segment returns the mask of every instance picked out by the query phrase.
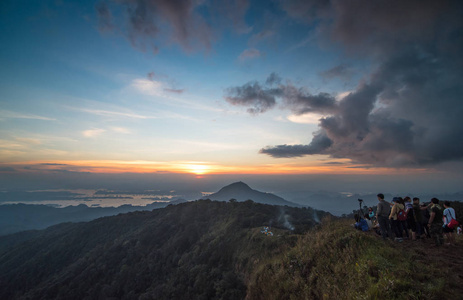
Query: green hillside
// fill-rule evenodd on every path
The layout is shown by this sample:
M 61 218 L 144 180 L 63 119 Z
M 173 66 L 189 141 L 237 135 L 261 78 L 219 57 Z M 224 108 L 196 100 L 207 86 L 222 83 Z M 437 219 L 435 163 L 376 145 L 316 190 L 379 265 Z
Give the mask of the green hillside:
M 297 236 L 291 235 L 285 227 L 285 222 L 290 221 L 295 228 L 294 233 L 305 232 L 316 224 L 313 220 L 314 210 L 256 204 L 252 201 L 229 203 L 204 200 L 169 207 L 149 212 L 136 212 L 103 218 L 87 223 L 58 225 L 43 231 L 28 234 L 26 242 L 20 234 L 4 237 L 0 242 L 3 247 L 0 258 L 0 299 L 32 298 L 37 299 L 96 299 L 100 298 L 139 299 L 240 299 L 245 298 L 247 278 L 257 264 L 269 255 L 279 253 L 296 242 Z M 275 235 L 271 237 L 260 233 L 261 226 L 273 224 Z M 319 213 L 320 218 L 325 213 Z
M 383 242 L 380 238 L 354 230 L 345 220 L 331 220 L 329 214 L 308 209 L 266 205 L 252 202 L 220 202 L 201 200 L 147 212 L 136 212 L 98 219 L 87 223 L 61 224 L 42 231 L 27 232 L 0 238 L 0 299 L 307 299 L 440 299 L 461 294 L 461 258 L 456 254 L 442 271 L 443 260 L 433 259 L 433 255 L 447 259 L 444 248 L 427 254 L 428 244 L 416 246 Z M 273 236 L 262 235 L 261 228 L 270 224 Z M 321 227 L 314 221 L 314 217 L 323 219 Z M 293 231 L 287 230 L 288 224 L 294 227 Z
M 384 241 L 372 232 L 365 233 L 352 228 L 350 220 L 341 219 L 335 220 L 324 219 L 322 227 L 301 237 L 294 247 L 257 267 L 248 285 L 248 299 L 462 299 L 463 291 L 463 260 L 460 249 L 463 241 L 458 239 L 458 246 L 454 246 L 435 248 L 432 240 L 398 242 Z

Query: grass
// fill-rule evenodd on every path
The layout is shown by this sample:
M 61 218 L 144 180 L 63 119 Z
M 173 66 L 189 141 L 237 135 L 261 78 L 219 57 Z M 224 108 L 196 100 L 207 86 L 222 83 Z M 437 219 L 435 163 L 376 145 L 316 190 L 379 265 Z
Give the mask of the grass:
M 248 298 L 253 299 L 438 299 L 443 298 L 446 293 L 446 282 L 439 267 L 431 263 L 425 263 L 418 261 L 412 251 L 407 251 L 392 242 L 384 241 L 378 237 L 358 231 L 349 226 L 350 221 L 324 219 L 322 228 L 310 232 L 300 238 L 294 247 L 282 255 L 274 257 L 259 265 L 252 275 L 248 288 Z

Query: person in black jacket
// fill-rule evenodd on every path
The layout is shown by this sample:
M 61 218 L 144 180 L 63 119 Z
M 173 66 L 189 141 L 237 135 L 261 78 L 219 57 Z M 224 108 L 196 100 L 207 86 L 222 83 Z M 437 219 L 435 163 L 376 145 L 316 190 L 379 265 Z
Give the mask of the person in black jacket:
M 383 239 L 386 239 L 388 236 L 391 240 L 392 238 L 392 234 L 391 227 L 389 219 L 390 209 L 391 211 L 390 204 L 384 200 L 384 195 L 380 193 L 380 194 L 377 195 L 378 201 L 376 215 L 377 220 L 380 227 L 381 234 Z

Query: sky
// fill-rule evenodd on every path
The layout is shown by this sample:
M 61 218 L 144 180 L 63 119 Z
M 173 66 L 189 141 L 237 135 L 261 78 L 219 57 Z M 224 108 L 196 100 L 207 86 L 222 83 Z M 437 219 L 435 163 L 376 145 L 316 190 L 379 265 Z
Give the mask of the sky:
M 225 1 L 203 0 L 187 1 L 141 0 L 85 1 L 5 1 L 0 3 L 0 166 L 1 189 L 25 187 L 44 188 L 99 184 L 103 187 L 110 178 L 135 182 L 144 174 L 146 181 L 162 182 L 189 181 L 194 185 L 215 178 L 216 186 L 208 186 L 212 191 L 229 180 L 253 180 L 262 187 L 279 188 L 261 182 L 277 182 L 281 189 L 296 182 L 302 187 L 319 176 L 325 183 L 318 185 L 308 184 L 313 188 L 346 190 L 353 178 L 357 178 L 356 189 L 364 181 L 378 189 L 386 181 L 437 192 L 460 192 L 463 178 L 463 84 L 463 4 L 459 1 L 323 1 L 253 1 L 247 0 Z

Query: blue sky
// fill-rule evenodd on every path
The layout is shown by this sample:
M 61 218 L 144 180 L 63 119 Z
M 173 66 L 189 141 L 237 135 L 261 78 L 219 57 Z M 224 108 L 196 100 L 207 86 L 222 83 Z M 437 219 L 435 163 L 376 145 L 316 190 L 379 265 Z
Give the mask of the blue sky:
M 158 172 L 189 173 L 197 175 L 216 174 L 392 174 L 398 171 L 415 176 L 432 173 L 461 177 L 462 143 L 461 67 L 461 5 L 455 2 L 383 1 L 364 3 L 345 1 L 137 1 L 4 1 L 0 7 L 0 163 L 5 176 L 12 172 L 52 172 L 143 173 Z

